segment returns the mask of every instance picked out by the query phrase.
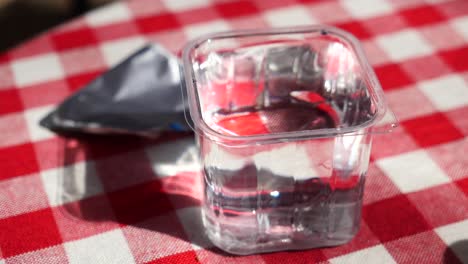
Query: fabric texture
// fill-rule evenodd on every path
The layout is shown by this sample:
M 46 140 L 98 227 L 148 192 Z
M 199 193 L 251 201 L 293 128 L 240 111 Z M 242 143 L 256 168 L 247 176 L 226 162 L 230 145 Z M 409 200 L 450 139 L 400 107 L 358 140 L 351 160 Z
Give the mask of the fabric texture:
M 468 59 L 468 0 L 362 0 L 330 1 L 298 0 L 271 1 L 213 0 L 175 1 L 133 0 L 108 5 L 42 34 L 0 56 L 0 263 L 375 263 L 468 263 Z M 70 95 L 149 42 L 156 42 L 177 55 L 187 41 L 204 33 L 234 29 L 301 25 L 319 23 L 333 25 L 351 32 L 360 40 L 383 86 L 388 103 L 402 124 L 394 133 L 375 136 L 366 183 L 361 230 L 350 243 L 337 247 L 246 256 L 230 256 L 213 247 L 204 235 L 200 215 L 199 189 L 197 178 L 196 150 L 192 136 L 167 133 L 154 140 L 126 137 L 107 137 L 61 138 L 38 125 L 39 120 Z

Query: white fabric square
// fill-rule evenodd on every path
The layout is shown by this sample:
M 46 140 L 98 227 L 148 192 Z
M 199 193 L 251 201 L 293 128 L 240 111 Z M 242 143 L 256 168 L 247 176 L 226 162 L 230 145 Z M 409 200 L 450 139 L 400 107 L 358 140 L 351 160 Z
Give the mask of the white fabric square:
M 49 130 L 39 125 L 39 121 L 49 113 L 55 106 L 44 106 L 46 107 L 41 107 L 29 109 L 24 113 L 29 133 L 31 139 L 34 141 L 55 137 L 55 134 Z
M 90 26 L 99 26 L 111 24 L 117 22 L 125 21 L 130 20 L 131 14 L 126 5 L 122 2 L 117 2 L 92 11 L 86 14 L 85 19 Z
M 451 246 L 454 252 L 460 259 L 464 260 L 468 259 L 468 251 L 466 248 L 453 246 L 458 242 L 466 242 L 468 238 L 468 219 L 463 221 L 459 222 L 440 227 L 434 230 L 444 242 L 447 246 Z
M 207 0 L 189 0 L 191 1 L 183 0 L 163 0 L 164 4 L 167 8 L 168 10 L 176 12 L 177 11 L 182 11 L 196 8 L 201 7 L 208 6 L 210 2 Z
M 282 147 L 273 148 L 270 150 L 257 153 L 253 158 L 256 167 L 258 171 L 264 169 L 277 175 L 292 177 L 296 180 L 306 180 L 319 176 L 314 167 L 308 152 L 302 145 L 296 144 L 287 144 Z M 273 181 L 269 182 L 273 184 Z
M 229 24 L 221 20 L 220 20 L 215 21 L 195 24 L 184 27 L 184 31 L 188 39 L 193 39 L 205 34 L 218 32 L 225 31 L 229 30 L 230 28 Z
M 194 250 L 198 250 L 204 248 L 208 248 L 213 246 L 209 239 L 206 235 L 202 230 L 204 230 L 201 214 L 201 207 L 186 207 L 188 208 L 181 209 L 176 211 L 178 217 L 181 223 L 188 238 L 191 242 L 191 244 Z
M 198 151 L 192 138 L 185 139 L 174 141 L 155 146 L 147 149 L 147 154 L 152 164 L 153 170 L 158 177 L 174 176 L 182 172 L 189 172 L 198 171 L 200 167 L 198 159 Z
M 408 29 L 401 31 L 380 36 L 376 38 L 377 44 L 386 52 L 390 59 L 397 61 L 401 61 L 407 59 L 427 55 L 432 54 L 433 50 L 430 45 L 418 32 L 413 30 Z
M 461 36 L 466 40 L 468 40 L 468 16 L 464 16 L 456 19 L 453 19 L 450 23 Z
M 317 22 L 307 10 L 298 6 L 292 6 L 294 7 L 289 7 L 276 9 L 268 11 L 264 14 L 265 19 L 271 26 L 276 27 L 283 27 L 292 26 L 305 25 L 316 24 Z
M 65 243 L 64 246 L 70 262 L 72 264 L 104 263 L 135 263 L 135 261 L 124 236 L 121 230 L 119 229 L 108 232 L 82 239 Z
M 366 18 L 373 17 L 392 12 L 392 6 L 387 1 L 383 0 L 341 0 L 341 4 L 346 8 L 351 15 L 357 18 Z
M 51 206 L 56 206 L 71 202 L 102 193 L 103 191 L 102 185 L 97 174 L 93 163 L 88 161 L 89 162 L 81 162 L 61 168 L 52 169 L 41 172 L 41 177 L 45 191 L 48 197 L 49 202 Z
M 141 48 L 145 45 L 145 40 L 140 37 L 130 37 L 132 38 L 120 39 L 115 41 L 107 42 L 101 45 L 100 48 L 103 54 L 104 54 L 104 58 L 108 66 L 114 66 L 118 63 L 122 61 L 136 51 Z
M 467 105 L 468 105 L 468 86 L 465 82 L 463 78 L 456 75 L 448 75 L 443 77 L 422 82 L 418 84 L 418 88 L 424 93 L 435 106 L 439 110 L 444 111 Z
M 383 245 L 376 246 L 357 251 L 346 255 L 337 257 L 329 260 L 330 263 L 335 264 L 353 264 L 368 263 L 372 263 L 391 264 L 397 262 L 393 258 L 388 252 Z
M 378 160 L 376 164 L 395 184 L 403 193 L 406 193 L 420 190 L 442 184 L 450 182 L 450 179 L 434 161 L 430 157 L 424 150 L 419 150 Z
M 11 64 L 16 83 L 20 87 L 35 83 L 59 79 L 63 77 L 64 73 L 62 67 L 56 54 L 45 54 L 47 55 L 42 55 L 20 59 L 15 61 Z

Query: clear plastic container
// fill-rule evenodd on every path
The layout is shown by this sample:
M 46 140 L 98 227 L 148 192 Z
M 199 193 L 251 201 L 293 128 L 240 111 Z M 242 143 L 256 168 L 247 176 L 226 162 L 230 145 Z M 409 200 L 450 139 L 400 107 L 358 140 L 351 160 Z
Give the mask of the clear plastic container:
M 248 254 L 284 250 L 292 250 L 339 245 L 351 240 L 359 229 L 364 185 L 373 133 L 386 132 L 396 125 L 393 114 L 388 110 L 379 84 L 356 39 L 344 31 L 332 27 L 312 26 L 314 27 L 228 32 L 209 35 L 194 40 L 185 47 L 183 54 L 184 71 L 192 121 L 198 142 L 203 171 L 204 191 L 202 216 L 207 235 L 217 247 L 234 254 Z

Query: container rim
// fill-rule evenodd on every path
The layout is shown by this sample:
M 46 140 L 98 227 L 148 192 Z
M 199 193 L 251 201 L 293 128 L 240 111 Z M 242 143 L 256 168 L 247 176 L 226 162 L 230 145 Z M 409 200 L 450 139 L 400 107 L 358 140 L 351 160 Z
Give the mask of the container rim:
M 205 135 L 218 142 L 229 142 L 237 144 L 258 144 L 276 142 L 280 142 L 310 138 L 315 138 L 334 137 L 339 135 L 354 134 L 384 133 L 389 132 L 394 128 L 398 126 L 398 122 L 386 103 L 381 86 L 372 67 L 371 67 L 358 39 L 348 32 L 332 26 L 322 25 L 313 25 L 311 26 L 305 26 L 274 28 L 257 29 L 237 30 L 206 34 L 192 40 L 185 45 L 182 52 L 182 59 L 183 65 L 182 70 L 184 75 L 185 89 L 182 84 L 183 96 L 188 96 L 189 109 L 189 113 L 194 125 L 193 129 L 195 133 Z M 319 32 L 333 35 L 348 44 L 350 49 L 354 52 L 357 60 L 363 72 L 363 80 L 366 84 L 372 100 L 376 107 L 376 112 L 370 120 L 358 125 L 340 128 L 332 128 L 264 134 L 243 136 L 238 136 L 222 134 L 214 130 L 203 120 L 201 110 L 197 89 L 197 82 L 192 64 L 191 55 L 192 51 L 196 49 L 205 43 L 217 39 L 226 39 L 240 37 L 262 36 L 275 35 L 285 35 L 318 33 Z M 390 112 L 390 126 L 382 131 L 372 129 L 377 123 L 383 119 L 387 112 Z

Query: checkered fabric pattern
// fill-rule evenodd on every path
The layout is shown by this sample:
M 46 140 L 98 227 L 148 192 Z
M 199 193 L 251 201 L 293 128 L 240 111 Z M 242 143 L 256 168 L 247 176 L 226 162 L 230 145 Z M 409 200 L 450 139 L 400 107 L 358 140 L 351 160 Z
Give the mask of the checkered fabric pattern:
M 468 263 L 468 86 L 468 0 L 345 0 L 339 1 L 283 0 L 223 1 L 219 0 L 133 0 L 109 5 L 47 32 L 0 56 L 0 263 L 324 263 Z M 213 247 L 203 234 L 200 217 L 199 196 L 195 174 L 198 168 L 193 158 L 195 148 L 191 136 L 166 134 L 154 141 L 133 138 L 111 137 L 91 137 L 79 140 L 61 138 L 38 126 L 38 120 L 65 98 L 148 42 L 157 42 L 177 54 L 185 42 L 204 33 L 233 29 L 312 24 L 330 24 L 349 31 L 360 39 L 385 91 L 389 103 L 402 125 L 394 133 L 376 136 L 367 178 L 361 228 L 357 236 L 347 245 L 330 248 L 245 256 L 230 256 Z

